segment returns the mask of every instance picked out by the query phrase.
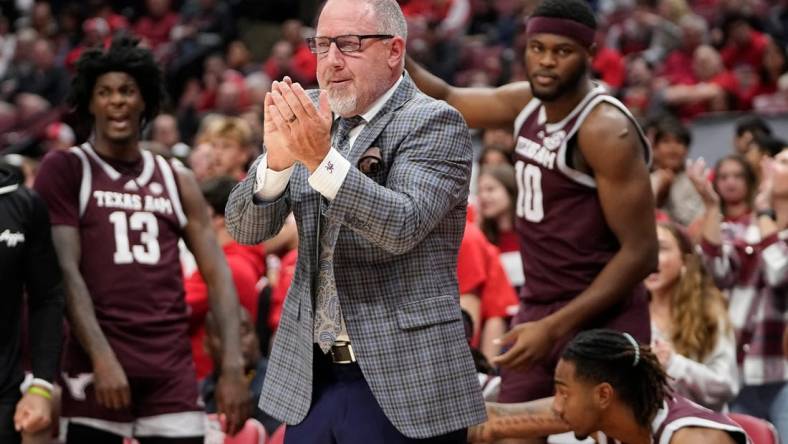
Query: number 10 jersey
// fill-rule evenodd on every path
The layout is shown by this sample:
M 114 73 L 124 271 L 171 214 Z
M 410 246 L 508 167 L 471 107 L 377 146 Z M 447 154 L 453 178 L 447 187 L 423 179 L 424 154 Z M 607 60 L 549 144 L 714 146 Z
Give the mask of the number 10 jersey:
M 80 271 L 92 300 L 96 317 L 116 356 L 129 376 L 161 376 L 175 370 L 184 372 L 184 357 L 190 363 L 187 307 L 185 303 L 178 244 L 186 224 L 186 218 L 181 205 L 175 173 L 170 163 L 162 157 L 142 149 L 140 161 L 128 163 L 103 158 L 87 143 L 67 151 L 51 153 L 42 163 L 35 187 L 48 203 L 53 225 L 69 225 L 78 228 L 81 244 Z M 66 344 L 65 372 L 89 372 L 93 367 L 73 334 Z
M 650 163 L 650 149 L 647 140 L 629 111 L 619 101 L 607 94 L 602 86 L 595 86 L 563 120 L 548 124 L 543 103 L 535 97 L 525 106 L 515 121 L 515 134 L 516 143 L 514 155 L 518 196 L 515 206 L 525 280 L 521 297 L 524 303 L 550 303 L 570 300 L 586 289 L 620 248 L 618 240 L 606 222 L 598 196 L 594 177 L 573 166 L 577 144 L 577 132 L 587 116 L 598 104 L 605 102 L 618 108 L 637 126 L 646 154 L 646 160 Z

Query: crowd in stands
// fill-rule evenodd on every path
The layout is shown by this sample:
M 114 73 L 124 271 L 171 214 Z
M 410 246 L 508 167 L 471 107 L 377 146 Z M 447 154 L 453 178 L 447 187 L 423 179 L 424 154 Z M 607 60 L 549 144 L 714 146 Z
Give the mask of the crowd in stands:
M 653 348 L 678 393 L 714 410 L 733 409 L 769 419 L 788 440 L 788 178 L 788 134 L 776 134 L 757 114 L 788 112 L 788 0 L 592 0 L 601 22 L 592 71 L 642 122 L 653 147 L 652 186 L 658 205 L 659 270 L 644 282 L 651 295 Z M 30 184 L 38 163 L 47 152 L 64 149 L 87 138 L 85 122 L 73 121 L 65 105 L 75 61 L 86 48 L 108 44 L 118 33 L 132 34 L 153 51 L 165 73 L 170 104 L 146 129 L 145 148 L 179 160 L 192 169 L 209 204 L 213 226 L 230 268 L 243 311 L 242 327 L 252 389 L 260 392 L 270 343 L 295 266 L 298 234 L 292 219 L 277 237 L 257 246 L 238 245 L 226 232 L 223 214 L 228 194 L 262 150 L 263 98 L 274 80 L 287 76 L 307 87 L 316 87 L 315 58 L 305 43 L 317 5 L 305 0 L 275 12 L 242 0 L 157 0 L 114 2 L 95 0 L 87 2 L 0 1 L 0 154 L 24 170 Z M 515 225 L 517 187 L 510 155 L 515 142 L 509 130 L 490 130 L 476 136 L 478 165 L 458 267 L 462 308 L 468 312 L 469 342 L 476 349 L 479 371 L 494 376 L 496 370 L 487 362 L 502 350 L 493 340 L 505 333 L 518 306 L 517 291 L 524 280 Z M 523 79 L 524 22 L 537 0 L 399 0 L 409 22 L 409 54 L 436 75 L 458 86 L 489 86 Z M 210 411 L 217 352 L 207 302 L 207 288 L 184 249 L 185 293 L 191 311 L 193 352 L 206 406 Z M 705 142 L 692 139 L 688 126 L 698 117 L 723 112 L 743 112 L 729 146 L 718 147 L 722 159 L 710 167 L 692 158 L 691 147 Z M 255 48 L 254 31 L 258 28 L 273 29 L 267 49 Z M 258 410 L 255 415 L 271 434 L 279 424 Z M 484 392 L 494 400 L 495 390 Z

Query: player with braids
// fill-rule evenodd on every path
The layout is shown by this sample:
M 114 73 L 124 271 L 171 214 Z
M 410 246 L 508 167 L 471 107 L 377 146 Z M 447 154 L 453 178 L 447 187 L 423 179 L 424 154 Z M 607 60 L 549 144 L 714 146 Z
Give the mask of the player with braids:
M 608 329 L 595 329 L 579 333 L 565 348 L 555 372 L 555 395 L 552 399 L 552 422 L 545 400 L 503 407 L 493 404 L 487 409 L 493 414 L 490 421 L 470 431 L 471 442 L 481 442 L 508 437 L 531 438 L 557 432 L 556 422 L 561 422 L 581 440 L 593 434 L 598 442 L 607 443 L 648 444 L 652 443 L 689 444 L 699 443 L 744 444 L 749 442 L 745 433 L 739 426 L 723 415 L 700 406 L 671 392 L 666 375 L 659 361 L 647 346 L 639 344 L 631 335 Z

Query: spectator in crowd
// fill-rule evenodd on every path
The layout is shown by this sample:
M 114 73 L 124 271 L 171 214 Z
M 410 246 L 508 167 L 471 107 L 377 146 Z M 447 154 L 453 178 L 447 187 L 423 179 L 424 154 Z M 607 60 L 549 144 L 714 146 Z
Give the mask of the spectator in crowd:
M 403 69 L 407 31 L 406 22 L 396 1 L 329 0 L 322 10 L 309 48 L 318 55 L 317 75 L 323 91 L 306 91 L 288 79 L 276 83 L 266 100 L 265 133 L 266 154 L 253 165 L 246 179 L 232 192 L 226 218 L 230 231 L 241 243 L 256 243 L 277 234 L 292 209 L 299 228 L 299 251 L 296 278 L 286 300 L 260 402 L 262 408 L 287 422 L 287 440 L 292 443 L 371 442 L 465 442 L 467 427 L 484 419 L 484 405 L 460 317 L 456 256 L 464 226 L 473 152 L 468 128 L 456 110 L 419 92 Z
M 156 116 L 151 125 L 151 141 L 160 144 L 166 153 L 181 159 L 188 157 L 191 148 L 184 143 L 183 144 L 175 115 L 163 113 Z
M 210 302 L 222 328 L 225 354 L 219 388 L 220 410 L 226 414 L 228 433 L 237 433 L 248 415 L 249 404 L 238 341 L 238 305 L 227 265 L 219 250 L 198 185 L 188 172 L 139 148 L 140 127 L 157 115 L 164 93 L 159 69 L 150 52 L 123 36 L 107 50 L 87 50 L 78 63 L 70 101 L 79 117 L 93 125 L 90 141 L 72 150 L 52 152 L 43 162 L 35 186 L 49 206 L 54 242 L 65 278 L 70 331 L 63 362 L 63 416 L 68 419 L 66 443 L 96 442 L 121 443 L 124 436 L 139 436 L 142 441 L 202 443 L 204 418 L 197 401 L 197 389 L 188 336 L 188 316 L 183 294 L 178 243 L 183 238 L 189 246 L 210 288 Z
M 744 65 L 757 72 L 760 68 L 768 41 L 768 36 L 754 29 L 752 25 L 752 17 L 739 13 L 732 13 L 724 18 L 723 29 L 726 36 L 726 40 L 724 45 L 720 52 L 725 67 L 730 70 L 734 70 L 739 66 Z
M 240 315 L 241 349 L 243 354 L 244 366 L 246 377 L 249 382 L 249 391 L 251 399 L 259 399 L 262 390 L 269 361 L 261 355 L 258 339 L 252 317 L 246 308 L 241 308 Z M 208 311 L 205 317 L 205 335 L 203 345 L 211 359 L 214 369 L 222 368 L 222 361 L 223 351 L 220 331 L 213 313 Z M 214 370 L 200 385 L 200 393 L 205 406 L 206 413 L 217 413 L 216 387 L 219 376 Z M 257 405 L 254 409 L 252 417 L 261 423 L 269 436 L 280 426 L 280 422 L 266 413 Z
M 482 150 L 479 161 L 480 166 L 484 166 L 488 164 L 511 164 L 511 156 L 514 149 L 515 142 L 511 131 L 502 129 L 488 129 L 483 131 L 482 140 Z
M 292 58 L 288 65 L 290 71 L 295 74 L 294 79 L 297 79 L 305 85 L 309 86 L 316 85 L 316 71 L 317 63 L 316 56 L 308 48 L 305 41 L 305 28 L 301 21 L 294 19 L 283 21 L 281 28 L 282 41 L 288 42 L 292 51 Z M 279 79 L 282 77 L 270 77 L 273 79 Z
M 652 328 L 652 349 L 665 369 L 674 392 L 708 408 L 721 412 L 738 391 L 739 381 L 734 334 L 729 319 L 725 300 L 704 267 L 701 259 L 695 252 L 692 242 L 683 229 L 673 223 L 659 223 L 657 230 L 657 235 L 660 247 L 658 271 L 647 278 L 645 284 L 650 294 L 650 309 Z
M 728 291 L 729 312 L 735 331 L 742 386 L 741 391 L 731 404 L 731 410 L 746 413 L 766 419 L 773 423 L 781 436 L 788 436 L 788 359 L 783 352 L 782 342 L 788 319 L 785 296 L 788 273 L 788 249 L 784 243 L 786 226 L 785 201 L 787 152 L 783 149 L 776 157 L 776 161 L 769 159 L 764 163 L 764 179 L 758 195 L 754 200 L 755 213 L 745 235 L 737 238 L 727 234 L 718 209 L 723 190 L 719 187 L 720 195 L 704 178 L 703 165 L 694 165 L 690 173 L 696 182 L 707 207 L 703 230 L 702 250 L 705 261 L 719 287 Z
M 478 187 L 477 192 L 480 226 L 488 241 L 497 247 L 500 251 L 502 264 L 512 285 L 519 288 L 523 285 L 522 260 L 520 254 L 520 246 L 515 227 L 516 220 L 515 209 L 518 194 L 514 168 L 508 163 L 497 165 L 490 165 L 482 167 L 478 177 Z
M 178 13 L 172 10 L 171 0 L 145 0 L 145 13 L 138 18 L 133 27 L 133 31 L 135 35 L 141 38 L 143 42 L 149 46 L 155 55 L 156 59 L 162 61 L 168 61 L 172 51 L 171 38 L 171 34 L 173 29 L 179 21 L 179 17 Z
M 673 108 L 682 119 L 689 119 L 705 112 L 717 112 L 738 109 L 739 83 L 733 74 L 727 70 L 723 64 L 718 51 L 709 45 L 701 45 L 694 51 L 692 66 L 695 77 L 693 84 L 667 86 L 661 92 L 661 98 L 667 106 Z
M 675 221 L 684 226 L 689 225 L 702 215 L 703 207 L 701 199 L 685 171 L 689 151 L 692 140 L 689 130 L 676 119 L 665 119 L 658 123 L 654 135 L 653 151 L 654 155 L 654 170 L 651 175 L 652 188 L 656 198 L 657 208 L 665 212 Z
M 225 56 L 228 68 L 236 71 L 245 76 L 247 76 L 256 72 L 260 71 L 260 65 L 252 62 L 252 56 L 250 50 L 242 40 L 234 40 L 228 44 Z
M 761 134 L 771 135 L 772 131 L 770 127 L 763 118 L 754 114 L 748 114 L 738 119 L 735 124 L 735 131 L 733 143 L 734 149 L 734 154 L 738 154 L 744 156 L 749 151 L 751 142 L 753 141 L 756 135 Z
M 546 436 L 549 432 L 569 428 L 580 441 L 593 436 L 597 442 L 630 443 L 658 442 L 668 444 L 694 444 L 699 443 L 746 444 L 750 441 L 744 430 L 725 415 L 704 408 L 678 395 L 671 393 L 667 376 L 657 358 L 647 346 L 639 344 L 628 334 L 606 329 L 596 329 L 579 333 L 564 349 L 555 372 L 555 394 L 550 403 L 544 401 L 508 406 L 491 405 L 488 410 L 501 412 L 503 417 L 496 419 L 494 412 L 493 419 L 471 431 L 470 436 L 472 442 L 484 442 L 497 438 Z
M 659 75 L 667 80 L 671 84 L 694 84 L 696 78 L 692 69 L 694 53 L 698 47 L 707 42 L 708 38 L 708 26 L 705 20 L 700 16 L 693 14 L 689 14 L 682 17 L 678 23 L 681 29 L 682 41 L 681 46 L 668 53 L 661 67 Z
M 238 180 L 243 179 L 252 154 L 252 133 L 246 121 L 240 118 L 220 116 L 207 123 L 203 136 L 210 142 L 214 152 L 213 156 L 215 164 L 215 174 L 219 176 L 228 176 Z
M 407 66 L 420 89 L 457 107 L 471 127 L 514 127 L 519 142 L 515 150 L 518 191 L 516 211 L 525 280 L 515 327 L 501 339 L 510 349 L 492 362 L 504 368 L 501 398 L 505 403 L 548 397 L 556 361 L 562 348 L 576 331 L 602 325 L 627 331 L 649 341 L 647 298 L 641 281 L 656 267 L 657 246 L 647 164 L 651 155 L 645 135 L 625 107 L 590 80 L 589 67 L 597 20 L 585 0 L 545 0 L 534 12 L 527 25 L 526 69 L 530 82 L 515 82 L 498 88 L 453 88 L 414 63 Z
M 221 176 L 201 184 L 202 193 L 208 204 L 208 211 L 214 233 L 230 270 L 236 294 L 240 305 L 251 314 L 252 319 L 257 319 L 258 307 L 258 293 L 257 284 L 265 271 L 265 257 L 263 249 L 259 246 L 243 246 L 234 241 L 227 231 L 225 223 L 224 212 L 230 192 L 238 182 L 230 177 Z M 204 347 L 206 315 L 209 311 L 209 289 L 201 272 L 196 271 L 185 279 L 184 284 L 186 301 L 190 309 L 190 331 L 193 355 L 196 369 L 197 379 L 201 380 L 213 371 L 212 361 L 206 353 Z
M 499 250 L 487 240 L 479 228 L 470 219 L 466 224 L 465 230 L 458 254 L 458 267 L 457 272 L 460 291 L 460 305 L 472 319 L 471 346 L 479 350 L 488 360 L 500 354 L 501 346 L 496 340 L 506 332 L 508 320 L 519 305 L 517 296 L 508 278 L 499 258 Z
M 40 38 L 34 43 L 32 56 L 33 62 L 33 69 L 26 75 L 21 76 L 17 81 L 16 93 L 25 93 L 36 94 L 47 100 L 50 105 L 55 106 L 61 105 L 66 97 L 69 79 L 69 75 L 63 67 L 55 65 L 55 56 L 53 44 L 48 40 Z
M 773 135 L 761 134 L 757 134 L 750 143 L 749 149 L 745 155 L 745 158 L 756 175 L 756 184 L 761 184 L 761 166 L 765 158 L 769 157 L 773 157 L 788 145 L 785 141 Z
M 3 335 L 0 341 L 0 443 L 20 444 L 20 435 L 32 435 L 47 430 L 54 420 L 53 384 L 57 373 L 61 348 L 64 295 L 60 271 L 52 242 L 49 219 L 45 203 L 38 195 L 22 185 L 23 176 L 20 170 L 3 161 L 0 156 L 0 286 L 3 290 L 0 323 L 3 327 Z M 24 343 L 29 343 L 32 371 L 28 378 L 23 378 L 22 356 Z M 24 340 L 22 324 L 25 317 L 28 321 L 29 342 Z

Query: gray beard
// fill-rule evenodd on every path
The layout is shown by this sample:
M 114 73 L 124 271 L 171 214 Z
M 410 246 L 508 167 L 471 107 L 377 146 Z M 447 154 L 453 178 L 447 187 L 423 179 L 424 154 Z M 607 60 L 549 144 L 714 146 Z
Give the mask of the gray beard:
M 356 95 L 344 96 L 337 96 L 329 92 L 328 97 L 331 110 L 336 114 L 341 115 L 352 115 L 356 110 L 358 99 Z

